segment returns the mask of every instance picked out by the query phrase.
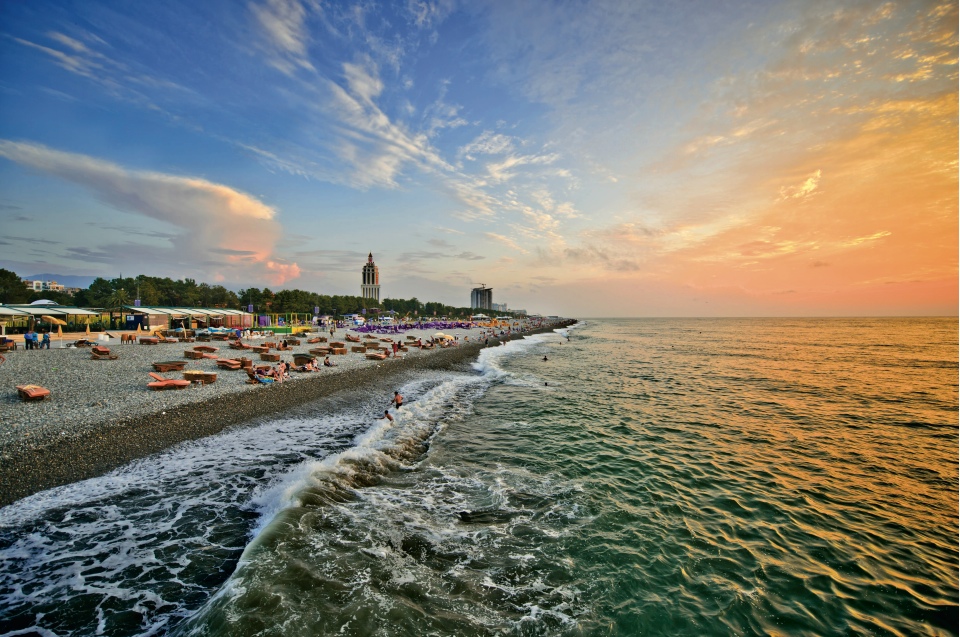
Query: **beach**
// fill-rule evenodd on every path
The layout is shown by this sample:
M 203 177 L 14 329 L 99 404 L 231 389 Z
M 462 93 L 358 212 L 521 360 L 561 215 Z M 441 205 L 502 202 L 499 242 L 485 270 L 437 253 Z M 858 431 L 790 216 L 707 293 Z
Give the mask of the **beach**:
M 389 377 L 406 370 L 447 368 L 473 360 L 483 346 L 483 328 L 443 330 L 456 340 L 447 348 L 420 349 L 410 345 L 411 338 L 426 341 L 438 331 L 414 329 L 388 335 L 372 334 L 380 345 L 391 347 L 387 340 L 407 344 L 409 350 L 381 361 L 367 359 L 365 354 L 350 351 L 361 343 L 346 342 L 348 354 L 329 357 L 336 364 L 316 372 L 292 372 L 284 383 L 251 384 L 245 371 L 219 369 L 215 357 L 186 361 L 186 369 L 217 373 L 215 383 L 193 384 L 182 390 L 151 391 L 147 386 L 155 362 L 185 360 L 185 352 L 199 345 L 217 347 L 216 358 L 252 358 L 255 365 L 271 365 L 249 350 L 233 350 L 223 341 L 156 344 L 121 343 L 121 332 L 111 331 L 108 339 L 95 333 L 87 338 L 110 348 L 116 360 L 93 360 L 90 347 L 67 347 L 83 335 L 70 335 L 53 342 L 53 349 L 7 352 L 0 372 L 0 507 L 45 489 L 97 476 L 133 460 L 155 453 L 180 442 L 201 438 L 256 418 L 268 416 L 341 391 L 367 386 L 390 397 Z M 292 365 L 294 356 L 327 343 L 309 344 L 307 340 L 318 335 L 329 338 L 329 332 L 244 340 L 248 344 L 297 338 L 301 343 L 286 351 L 270 350 Z M 14 387 L 25 383 L 49 388 L 51 396 L 43 401 L 22 401 Z M 344 342 L 346 334 L 370 341 L 354 331 L 339 329 L 332 340 Z M 522 336 L 518 331 L 500 338 L 489 338 L 491 345 Z M 166 372 L 162 377 L 181 379 L 184 372 Z

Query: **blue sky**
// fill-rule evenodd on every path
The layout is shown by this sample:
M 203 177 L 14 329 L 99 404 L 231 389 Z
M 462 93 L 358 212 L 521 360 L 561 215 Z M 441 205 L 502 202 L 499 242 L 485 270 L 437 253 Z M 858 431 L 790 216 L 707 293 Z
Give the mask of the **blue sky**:
M 371 250 L 381 270 L 383 295 L 468 305 L 470 286 L 483 282 L 511 307 L 571 315 L 955 314 L 957 306 L 957 7 L 955 2 L 454 2 L 330 2 L 295 0 L 172 2 L 40 2 L 0 4 L 0 213 L 4 221 L 0 265 L 24 275 L 42 272 L 110 277 L 140 273 L 243 287 L 293 287 L 331 294 L 359 294 L 360 269 Z

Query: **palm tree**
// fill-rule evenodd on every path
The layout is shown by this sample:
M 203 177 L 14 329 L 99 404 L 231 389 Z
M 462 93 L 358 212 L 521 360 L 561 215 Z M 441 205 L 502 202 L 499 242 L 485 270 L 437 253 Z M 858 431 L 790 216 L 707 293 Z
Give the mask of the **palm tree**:
M 113 291 L 113 292 L 107 300 L 107 303 L 109 307 L 111 328 L 115 328 L 114 321 L 114 309 L 122 310 L 123 306 L 131 304 L 129 294 L 122 288 L 120 288 Z

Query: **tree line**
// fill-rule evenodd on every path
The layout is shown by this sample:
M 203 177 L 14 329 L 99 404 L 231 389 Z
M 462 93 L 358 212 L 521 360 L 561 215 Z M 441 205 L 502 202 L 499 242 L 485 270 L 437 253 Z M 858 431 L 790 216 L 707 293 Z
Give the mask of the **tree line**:
M 246 288 L 236 293 L 220 285 L 211 285 L 190 279 L 177 280 L 143 275 L 110 279 L 96 278 L 89 287 L 73 294 L 51 291 L 35 292 L 26 288 L 21 278 L 11 271 L 0 269 L 0 304 L 24 304 L 43 298 L 62 304 L 88 308 L 115 309 L 125 305 L 132 305 L 138 297 L 142 306 L 166 306 L 224 308 L 246 310 L 251 306 L 256 314 L 283 314 L 290 313 L 313 314 L 315 309 L 322 315 L 339 315 L 352 313 L 394 311 L 403 317 L 419 317 L 442 316 L 462 318 L 470 316 L 475 310 L 467 307 L 456 307 L 437 302 L 421 302 L 415 297 L 411 299 L 386 299 L 378 303 L 374 299 L 345 295 L 327 295 L 296 289 L 273 292 L 269 289 Z

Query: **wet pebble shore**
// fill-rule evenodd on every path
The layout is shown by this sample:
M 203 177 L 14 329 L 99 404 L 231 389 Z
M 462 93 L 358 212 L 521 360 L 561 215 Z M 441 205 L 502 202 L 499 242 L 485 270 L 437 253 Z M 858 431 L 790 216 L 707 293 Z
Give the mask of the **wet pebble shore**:
M 147 387 L 153 362 L 184 360 L 184 351 L 200 344 L 218 347 L 217 357 L 227 358 L 250 357 L 259 365 L 258 355 L 229 348 L 226 342 L 145 345 L 120 343 L 115 339 L 106 344 L 119 356 L 116 360 L 92 360 L 89 347 L 9 352 L 0 368 L 0 507 L 44 489 L 100 475 L 127 462 L 156 453 L 177 443 L 217 433 L 225 428 L 282 411 L 343 390 L 370 386 L 380 392 L 390 375 L 420 368 L 445 368 L 474 359 L 481 348 L 478 329 L 463 333 L 474 340 L 447 349 L 421 350 L 412 347 L 402 358 L 373 361 L 358 353 L 331 357 L 338 366 L 317 372 L 293 373 L 289 381 L 267 385 L 249 384 L 246 372 L 218 369 L 214 359 L 187 360 L 186 369 L 217 372 L 217 382 L 205 385 L 192 385 L 182 390 L 151 391 Z M 38 384 L 51 390 L 51 397 L 42 401 L 21 402 L 14 386 L 25 384 Z M 280 355 L 291 363 L 294 355 L 316 346 L 303 343 Z M 167 378 L 183 378 L 182 371 L 159 374 Z

